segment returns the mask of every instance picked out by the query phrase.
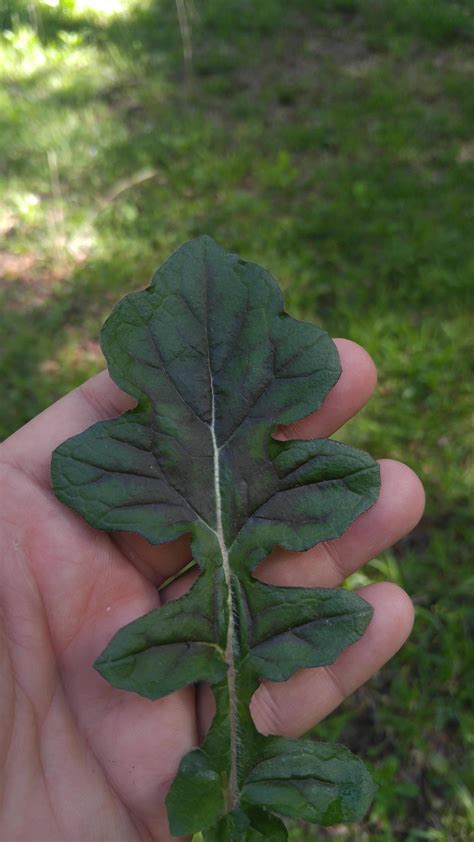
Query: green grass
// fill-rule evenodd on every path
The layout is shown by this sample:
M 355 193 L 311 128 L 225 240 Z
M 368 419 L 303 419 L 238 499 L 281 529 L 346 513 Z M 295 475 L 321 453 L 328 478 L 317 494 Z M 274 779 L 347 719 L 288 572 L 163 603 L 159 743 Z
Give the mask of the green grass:
M 474 270 L 472 195 L 474 186 L 474 11 L 471 3 L 442 0 L 239 0 L 201 0 L 192 19 L 193 73 L 185 74 L 175 4 L 171 0 L 125 3 L 115 17 L 74 3 L 9 2 L 0 17 L 0 170 L 1 378 L 4 396 L 0 425 L 4 436 L 103 365 L 96 338 L 104 317 L 121 294 L 147 284 L 154 268 L 179 244 L 198 233 L 209 232 L 225 246 L 268 267 L 285 286 L 289 310 L 364 344 L 376 360 L 381 377 L 377 394 L 360 417 L 349 424 L 342 437 L 378 455 L 404 459 L 421 474 L 429 496 L 426 517 L 412 535 L 355 576 L 354 584 L 389 578 L 402 584 L 414 598 L 418 617 L 410 643 L 382 672 L 317 730 L 326 737 L 340 739 L 368 759 L 380 788 L 370 815 L 360 826 L 317 832 L 317 839 L 370 840 L 469 840 L 474 838 L 472 672 L 471 551 L 473 532 L 468 506 L 472 477 L 469 418 L 472 407 L 469 360 L 470 300 Z M 316 839 L 314 830 L 291 828 L 292 840 Z

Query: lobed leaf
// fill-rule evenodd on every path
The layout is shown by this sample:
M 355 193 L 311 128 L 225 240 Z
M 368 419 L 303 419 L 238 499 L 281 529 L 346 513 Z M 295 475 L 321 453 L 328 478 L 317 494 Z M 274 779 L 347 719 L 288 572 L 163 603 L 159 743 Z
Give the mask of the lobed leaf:
M 344 747 L 336 744 L 327 744 L 304 740 L 297 741 L 269 737 L 263 753 L 264 757 L 253 768 L 247 778 L 242 790 L 242 800 L 274 810 L 292 818 L 329 825 L 344 821 L 360 820 L 370 805 L 375 789 L 369 774 L 361 762 Z
M 278 424 L 289 424 L 318 409 L 341 374 L 336 348 L 323 330 L 287 316 L 277 284 L 266 271 L 222 250 L 207 236 L 184 245 L 157 272 L 149 288 L 121 300 L 103 327 L 101 340 L 111 376 L 120 387 L 138 400 L 137 408 L 114 420 L 102 422 L 64 443 L 53 453 L 52 478 L 56 495 L 98 529 L 134 531 L 156 545 L 189 533 L 200 576 L 189 593 L 120 629 L 95 663 L 97 670 L 114 685 L 156 699 L 196 681 L 209 681 L 216 699 L 216 714 L 205 742 L 183 758 L 167 799 L 170 828 L 176 836 L 203 830 L 206 842 L 285 840 L 286 829 L 274 812 L 324 824 L 361 816 L 366 809 L 374 789 L 361 763 L 341 747 L 260 736 L 249 714 L 249 700 L 262 679 L 285 680 L 298 669 L 332 663 L 342 650 L 364 634 L 372 609 L 356 595 L 336 589 L 273 588 L 256 580 L 251 571 L 278 545 L 297 552 L 341 535 L 378 498 L 379 468 L 367 454 L 331 440 L 277 442 L 271 435 Z
M 360 638 L 367 627 L 372 615 L 372 607 L 354 593 L 338 589 L 313 589 L 276 587 L 253 582 L 247 593 L 246 635 L 248 633 L 249 661 L 258 677 L 278 681 L 287 680 L 298 668 L 323 666 L 334 662 L 342 650 Z
M 179 599 L 149 613 L 123 627 L 115 636 L 93 665 L 115 687 L 132 690 L 150 699 L 158 699 L 192 682 L 205 680 L 215 683 L 224 679 L 227 669 L 225 654 L 225 638 L 217 636 L 213 613 L 215 609 L 224 618 L 227 606 L 214 604 L 213 599 L 219 599 L 221 592 L 217 583 L 208 584 L 203 578 L 197 582 L 189 593 Z

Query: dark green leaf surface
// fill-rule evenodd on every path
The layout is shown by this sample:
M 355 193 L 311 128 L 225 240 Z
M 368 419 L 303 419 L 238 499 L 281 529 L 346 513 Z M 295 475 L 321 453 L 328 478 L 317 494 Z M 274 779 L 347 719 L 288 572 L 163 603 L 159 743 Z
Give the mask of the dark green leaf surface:
M 242 842 L 287 842 L 287 832 L 284 823 L 274 815 L 263 809 L 253 807 L 247 804 L 245 812 L 241 809 L 223 817 L 215 827 L 204 832 L 204 842 L 226 842 L 230 839 L 238 839 Z
M 367 627 L 372 615 L 371 607 L 356 594 L 339 589 L 321 589 L 285 588 L 265 585 L 255 581 L 247 593 L 247 610 L 243 615 L 246 620 L 246 631 L 248 635 L 249 663 L 258 676 L 278 681 L 285 680 L 293 674 L 296 668 L 320 666 L 334 662 L 344 647 L 358 640 Z
M 222 250 L 207 236 L 184 245 L 160 268 L 148 289 L 128 296 L 117 305 L 102 331 L 102 345 L 113 380 L 138 401 L 137 408 L 114 420 L 102 422 L 61 445 L 53 454 L 52 475 L 56 495 L 98 529 L 135 531 L 156 545 L 188 532 L 201 576 L 187 595 L 129 624 L 118 632 L 94 665 L 114 685 L 156 699 L 195 681 L 210 681 L 216 700 L 216 715 L 203 745 L 184 757 L 167 799 L 171 832 L 178 836 L 202 830 L 208 842 L 284 840 L 287 832 L 274 812 L 322 823 L 361 817 L 370 801 L 371 783 L 361 763 L 339 747 L 261 737 L 256 731 L 247 706 L 261 679 L 285 680 L 300 668 L 332 663 L 343 649 L 364 634 L 372 609 L 356 595 L 341 590 L 270 587 L 255 580 L 251 571 L 277 544 L 296 552 L 338 536 L 376 501 L 379 489 L 379 468 L 367 454 L 330 440 L 278 442 L 271 435 L 277 424 L 293 422 L 318 408 L 340 375 L 336 347 L 321 329 L 288 317 L 276 283 L 266 271 Z
M 242 799 L 277 811 L 294 818 L 326 825 L 353 820 L 359 817 L 369 806 L 375 790 L 374 784 L 363 764 L 342 746 L 335 744 L 322 744 L 303 739 L 298 741 L 270 737 L 263 752 L 264 757 L 251 771 L 242 790 Z
M 120 630 L 97 660 L 94 665 L 110 683 L 117 687 L 133 690 L 140 687 L 140 694 L 152 699 L 159 699 L 180 687 L 199 680 L 205 680 L 214 683 L 224 678 L 227 670 L 225 655 L 225 639 L 216 640 L 213 619 L 213 610 L 225 617 L 226 605 L 217 605 L 212 601 L 221 595 L 222 590 L 217 582 L 218 574 L 214 574 L 214 582 L 207 582 L 203 576 L 188 594 L 132 622 Z

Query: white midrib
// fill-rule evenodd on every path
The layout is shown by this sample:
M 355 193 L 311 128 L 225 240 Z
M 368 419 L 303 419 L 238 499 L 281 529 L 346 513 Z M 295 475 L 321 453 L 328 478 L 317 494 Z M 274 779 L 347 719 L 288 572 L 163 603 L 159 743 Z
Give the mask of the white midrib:
M 237 715 L 236 678 L 234 654 L 234 640 L 235 636 L 234 613 L 231 580 L 231 572 L 228 549 L 225 543 L 222 518 L 222 501 L 220 483 L 220 468 L 219 451 L 215 431 L 215 398 L 212 377 L 210 378 L 212 405 L 211 424 L 210 428 L 213 450 L 213 466 L 216 513 L 216 534 L 222 558 L 222 563 L 227 591 L 228 625 L 225 656 L 228 667 L 227 675 L 229 702 L 230 760 L 231 765 L 228 788 L 228 809 L 233 810 L 237 804 L 238 796 L 237 765 Z

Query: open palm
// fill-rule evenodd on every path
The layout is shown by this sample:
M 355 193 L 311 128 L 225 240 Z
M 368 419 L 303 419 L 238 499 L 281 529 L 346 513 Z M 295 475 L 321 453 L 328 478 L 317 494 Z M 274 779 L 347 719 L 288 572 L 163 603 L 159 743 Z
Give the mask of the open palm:
M 156 702 L 111 687 L 92 669 L 92 663 L 116 631 L 126 623 L 183 592 L 192 580 L 193 572 L 158 592 L 158 587 L 190 560 L 187 539 L 156 548 L 138 536 L 126 533 L 113 536 L 96 531 L 55 499 L 48 480 L 51 452 L 59 443 L 99 420 L 123 413 L 134 403 L 102 373 L 68 395 L 7 440 L 0 448 L 2 466 L 0 524 L 0 763 L 1 767 L 0 836 L 2 842 L 128 842 L 135 840 L 170 841 L 164 800 L 182 755 L 199 742 L 213 714 L 206 689 L 186 688 Z M 363 597 L 375 607 L 367 633 L 330 667 L 302 670 L 282 684 L 263 683 L 251 702 L 254 719 L 261 732 L 298 736 L 325 716 L 397 651 L 411 630 L 413 612 L 409 597 L 395 585 L 384 583 L 363 588 Z M 266 581 L 284 585 L 332 587 L 411 529 L 421 517 L 424 491 L 412 471 L 398 462 L 381 461 L 382 487 L 379 501 L 340 538 L 299 554 L 278 550 L 260 566 L 257 575 Z M 366 353 L 351 341 L 337 340 L 344 373 L 319 411 L 279 434 L 290 439 L 329 436 L 365 404 L 375 385 L 375 368 Z

